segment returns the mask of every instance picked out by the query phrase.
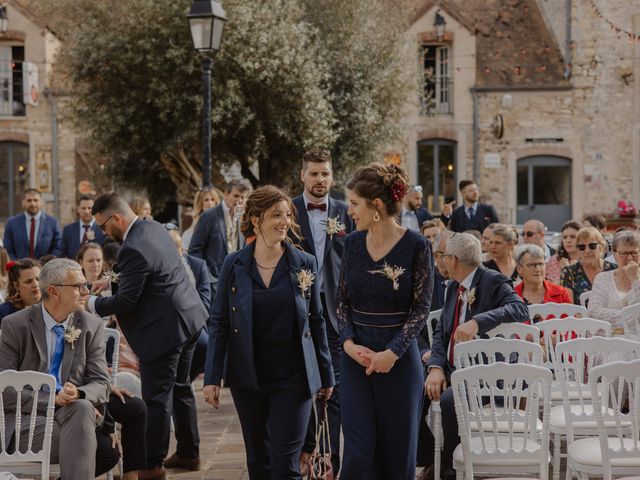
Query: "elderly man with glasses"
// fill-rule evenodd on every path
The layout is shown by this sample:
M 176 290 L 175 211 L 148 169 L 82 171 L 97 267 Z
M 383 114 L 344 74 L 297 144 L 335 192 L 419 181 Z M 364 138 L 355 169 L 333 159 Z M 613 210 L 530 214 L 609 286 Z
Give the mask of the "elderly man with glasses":
M 555 249 L 545 243 L 545 235 L 546 227 L 540 220 L 532 219 L 525 222 L 523 226 L 523 231 L 524 243 L 538 246 L 543 250 L 545 262 L 556 253 Z

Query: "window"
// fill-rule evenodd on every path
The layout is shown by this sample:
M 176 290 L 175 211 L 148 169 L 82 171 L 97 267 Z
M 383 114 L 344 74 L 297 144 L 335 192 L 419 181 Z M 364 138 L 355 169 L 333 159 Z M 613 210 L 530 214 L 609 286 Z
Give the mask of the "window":
M 24 46 L 0 46 L 0 115 L 5 116 L 24 116 L 26 112 L 23 96 L 23 78 Z
M 452 97 L 453 89 L 453 79 L 450 77 L 451 67 L 449 62 L 450 58 L 449 54 L 450 50 L 448 46 L 424 45 L 421 49 L 421 54 L 423 74 L 423 83 L 421 101 L 421 113 L 424 115 L 449 114 L 453 114 L 453 101 Z
M 442 209 L 443 205 L 456 199 L 456 173 L 455 169 L 456 143 L 445 140 L 424 140 L 417 143 L 418 153 L 418 182 L 423 188 L 424 199 L 427 209 L 431 212 L 438 212 Z
M 9 217 L 16 214 L 21 210 L 21 200 L 23 192 L 28 187 L 29 167 L 29 145 L 16 142 L 0 142 L 0 220 L 4 220 Z

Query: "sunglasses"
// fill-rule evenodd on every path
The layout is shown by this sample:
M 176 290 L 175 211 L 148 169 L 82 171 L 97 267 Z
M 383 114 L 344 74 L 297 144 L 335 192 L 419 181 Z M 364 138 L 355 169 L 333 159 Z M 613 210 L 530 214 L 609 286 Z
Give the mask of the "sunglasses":
M 525 238 L 526 236 L 527 238 L 532 237 L 537 233 L 539 232 L 525 231 L 524 234 Z
M 585 251 L 587 247 L 588 246 L 590 250 L 596 250 L 600 244 L 596 242 L 590 242 L 592 243 L 584 244 L 577 244 L 577 248 L 581 251 Z

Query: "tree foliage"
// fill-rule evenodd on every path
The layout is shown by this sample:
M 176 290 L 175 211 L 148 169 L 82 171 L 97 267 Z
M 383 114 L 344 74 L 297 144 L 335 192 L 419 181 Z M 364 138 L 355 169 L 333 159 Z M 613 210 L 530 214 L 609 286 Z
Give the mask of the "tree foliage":
M 407 54 L 402 37 L 405 26 L 400 12 L 388 9 L 386 0 L 223 0 L 228 18 L 221 47 L 214 60 L 212 114 L 214 168 L 239 162 L 243 175 L 253 182 L 288 186 L 296 175 L 302 153 L 311 146 L 331 149 L 338 173 L 380 154 L 397 137 L 400 109 L 411 87 L 413 55 Z M 62 42 L 56 61 L 56 79 L 71 94 L 67 112 L 101 154 L 110 158 L 116 180 L 132 187 L 147 188 L 157 201 L 172 182 L 185 199 L 201 182 L 201 151 L 202 79 L 200 59 L 193 49 L 185 16 L 192 0 L 33 0 L 33 7 L 49 24 Z

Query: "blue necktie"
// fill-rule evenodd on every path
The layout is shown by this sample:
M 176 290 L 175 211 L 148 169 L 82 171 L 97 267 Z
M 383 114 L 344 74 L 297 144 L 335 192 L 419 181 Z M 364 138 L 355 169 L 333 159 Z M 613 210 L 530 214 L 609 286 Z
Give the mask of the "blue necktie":
M 62 360 L 64 349 L 64 325 L 56 325 L 51 329 L 56 336 L 55 348 L 53 358 L 50 364 L 49 373 L 56 378 L 56 392 L 60 391 L 62 388 L 60 377 L 60 368 Z
M 469 206 L 467 214 L 469 220 L 472 220 L 474 212 L 473 208 Z

